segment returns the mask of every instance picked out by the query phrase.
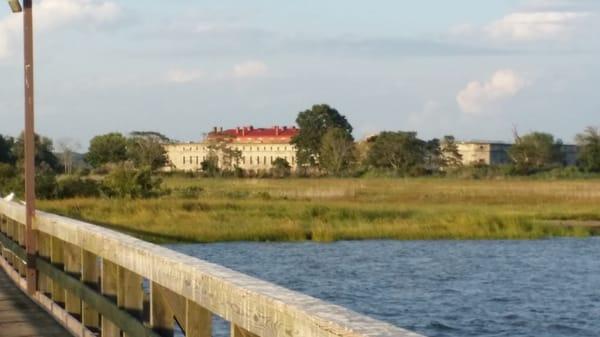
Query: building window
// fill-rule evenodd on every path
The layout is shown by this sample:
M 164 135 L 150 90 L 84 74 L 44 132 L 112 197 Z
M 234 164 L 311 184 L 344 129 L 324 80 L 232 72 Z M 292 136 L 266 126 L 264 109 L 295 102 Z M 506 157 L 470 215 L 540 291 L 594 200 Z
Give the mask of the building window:
M 190 156 L 189 159 L 189 163 L 192 164 L 193 162 L 192 156 Z
M 186 158 L 187 157 L 183 156 L 183 164 L 186 164 Z
M 257 159 L 256 162 L 258 166 L 260 163 L 260 158 L 261 157 L 257 156 Z
M 266 165 L 267 163 L 267 158 L 265 155 L 263 159 L 263 164 Z
M 251 155 L 249 158 L 250 160 L 250 164 L 253 164 L 253 158 Z
M 200 164 L 199 163 L 199 158 L 200 157 L 196 156 L 196 165 Z
M 270 160 L 271 165 L 273 162 L 273 158 L 271 155 Z

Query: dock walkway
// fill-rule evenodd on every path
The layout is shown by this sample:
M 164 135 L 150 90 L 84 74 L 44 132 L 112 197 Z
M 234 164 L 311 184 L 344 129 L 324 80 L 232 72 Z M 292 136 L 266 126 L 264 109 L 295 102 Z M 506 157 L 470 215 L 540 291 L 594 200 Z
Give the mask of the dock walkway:
M 27 297 L 12 281 L 0 267 L 0 336 L 5 337 L 65 337 L 72 336 L 64 328 L 39 306 Z

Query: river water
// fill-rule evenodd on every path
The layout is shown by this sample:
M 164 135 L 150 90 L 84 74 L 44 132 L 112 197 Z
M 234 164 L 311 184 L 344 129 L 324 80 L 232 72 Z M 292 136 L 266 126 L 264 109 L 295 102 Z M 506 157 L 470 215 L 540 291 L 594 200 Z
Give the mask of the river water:
M 238 243 L 169 245 L 175 250 L 229 267 L 233 269 L 349 308 L 360 313 L 433 337 L 486 336 L 584 337 L 600 336 L 600 238 L 584 239 L 559 239 L 532 241 L 361 241 L 326 244 L 312 243 Z M 227 331 L 221 321 L 216 326 L 216 335 L 226 336 Z

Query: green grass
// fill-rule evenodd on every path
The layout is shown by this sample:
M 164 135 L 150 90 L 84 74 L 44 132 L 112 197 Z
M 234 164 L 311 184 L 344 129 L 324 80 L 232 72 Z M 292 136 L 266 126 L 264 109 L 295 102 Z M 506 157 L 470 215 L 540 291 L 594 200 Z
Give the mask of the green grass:
M 600 181 L 593 180 L 549 181 L 519 179 L 515 180 L 469 180 L 428 178 L 410 179 L 296 179 L 274 180 L 198 179 L 174 177 L 165 179 L 165 186 L 174 190 L 173 196 L 147 200 L 75 199 L 40 202 L 40 207 L 45 210 L 121 230 L 154 242 L 283 241 L 312 240 L 326 242 L 340 240 L 379 239 L 530 239 L 563 236 L 588 236 L 593 234 L 594 227 L 567 227 L 550 224 L 545 220 L 573 220 L 600 221 Z M 203 190 L 196 196 L 177 192 L 190 187 L 199 187 Z

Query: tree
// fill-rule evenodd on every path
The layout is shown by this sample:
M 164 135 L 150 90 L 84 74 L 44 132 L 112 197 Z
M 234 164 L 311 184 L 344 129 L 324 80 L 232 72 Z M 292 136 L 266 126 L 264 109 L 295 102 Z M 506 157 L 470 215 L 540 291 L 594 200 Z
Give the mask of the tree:
M 283 178 L 287 177 L 291 175 L 291 167 L 289 163 L 286 159 L 279 157 L 274 160 L 274 161 L 272 165 L 271 172 L 272 176 L 275 178 Z
M 319 165 L 323 168 L 330 174 L 338 176 L 347 171 L 351 165 L 355 162 L 356 155 L 354 142 L 351 136 L 345 130 L 338 128 L 330 128 L 324 135 L 321 142 L 321 147 L 319 151 Z
M 94 137 L 90 142 L 89 150 L 84 159 L 93 167 L 96 168 L 107 163 L 118 163 L 127 160 L 127 140 L 121 133 L 109 133 L 107 134 Z
M 325 104 L 320 105 L 315 105 L 310 109 L 299 113 L 296 122 L 300 129 L 298 134 L 291 141 L 297 150 L 297 160 L 299 165 L 307 165 L 314 166 L 318 164 L 321 147 L 322 139 L 328 129 L 334 128 L 338 128 L 342 130 L 347 134 L 349 138 L 353 138 L 351 134 L 353 129 L 346 117 L 342 115 L 335 109 Z
M 583 133 L 577 135 L 576 140 L 579 147 L 579 152 L 578 165 L 584 170 L 590 172 L 600 172 L 600 128 L 596 127 L 587 127 Z
M 0 163 L 14 164 L 15 162 L 15 158 L 14 158 L 12 150 L 14 145 L 14 140 L 12 137 L 0 135 Z
M 438 171 L 443 165 L 443 160 L 441 150 L 440 140 L 436 138 L 430 140 L 425 142 L 424 153 L 424 165 L 427 170 L 432 171 Z
M 170 139 L 163 135 L 157 132 L 147 132 L 134 131 L 128 140 L 127 151 L 127 155 L 128 159 L 132 160 L 137 168 L 150 167 L 153 171 L 165 166 L 168 161 L 164 145 L 170 142 Z
M 538 132 L 534 132 L 520 137 L 516 131 L 514 133 L 515 141 L 514 145 L 509 149 L 508 153 L 515 165 L 517 170 L 523 173 L 529 173 L 536 170 L 542 169 L 553 164 L 558 164 L 562 162 L 561 157 L 561 152 L 562 142 L 559 140 L 555 140 L 553 135 L 546 133 Z
M 383 168 L 392 169 L 401 173 L 407 173 L 416 168 L 424 164 L 425 142 L 417 137 L 416 132 L 405 132 L 399 131 L 397 132 L 383 132 L 372 139 L 373 143 L 369 151 L 368 158 L 368 163 L 372 166 L 378 168 Z
M 446 135 L 441 142 L 440 146 L 440 150 L 442 158 L 442 167 L 447 168 L 458 168 L 462 166 L 462 156 L 460 153 L 457 145 L 454 136 Z
M 35 166 L 39 168 L 43 166 L 47 169 L 57 172 L 60 168 L 60 164 L 59 160 L 54 153 L 53 143 L 51 139 L 35 134 L 34 140 L 35 146 Z M 14 144 L 13 149 L 13 155 L 19 168 L 24 168 L 24 135 L 22 132 Z
M 71 174 L 73 167 L 73 155 L 74 151 L 80 148 L 81 146 L 77 141 L 69 138 L 58 139 L 57 145 L 57 149 L 60 153 L 60 155 L 65 174 Z

